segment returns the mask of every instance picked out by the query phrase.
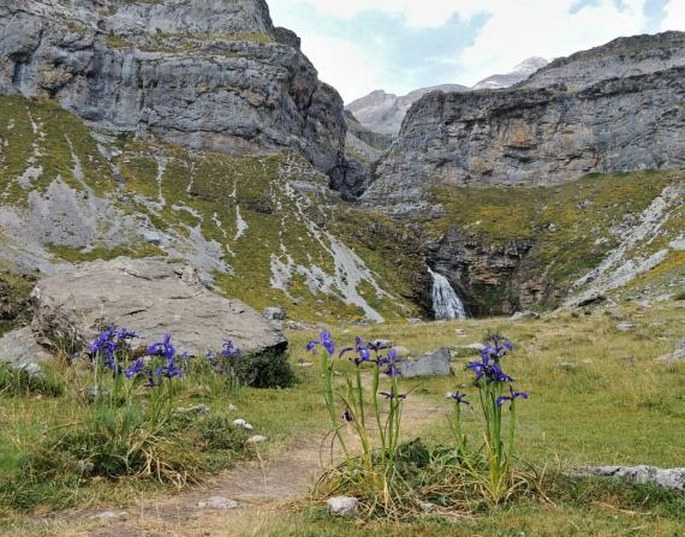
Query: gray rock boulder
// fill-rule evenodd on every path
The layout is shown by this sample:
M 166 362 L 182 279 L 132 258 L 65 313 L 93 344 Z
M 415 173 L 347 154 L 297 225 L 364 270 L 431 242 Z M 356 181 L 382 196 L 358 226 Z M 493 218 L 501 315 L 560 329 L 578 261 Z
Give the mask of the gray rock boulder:
M 651 466 L 640 465 L 638 466 L 610 466 L 592 467 L 584 469 L 581 473 L 585 473 L 593 475 L 604 476 L 620 479 L 639 484 L 643 484 L 652 483 L 665 488 L 675 490 L 685 490 L 685 468 L 676 468 L 664 469 Z
M 24 367 L 30 364 L 37 364 L 42 361 L 48 359 L 52 356 L 45 347 L 38 344 L 31 327 L 24 327 L 5 334 L 0 340 L 0 361 L 6 362 L 15 367 Z
M 451 358 L 450 350 L 445 346 L 433 352 L 428 353 L 419 357 L 414 360 L 409 360 L 403 363 L 401 367 L 401 375 L 407 378 L 438 375 L 443 376 L 451 375 L 452 373 L 450 362 Z
M 210 349 L 219 349 L 225 339 L 230 339 L 245 353 L 270 352 L 281 355 L 287 347 L 287 342 L 281 331 L 272 326 L 258 313 L 241 301 L 227 299 L 208 290 L 187 275 L 194 272 L 174 267 L 162 261 L 119 258 L 112 261 L 98 261 L 84 264 L 72 271 L 44 278 L 37 283 L 31 296 L 34 304 L 33 331 L 39 343 L 71 353 L 79 353 L 96 337 L 101 327 L 113 324 L 132 329 L 138 333 L 144 342 L 158 341 L 166 332 L 172 334 L 172 341 L 179 351 L 199 355 Z

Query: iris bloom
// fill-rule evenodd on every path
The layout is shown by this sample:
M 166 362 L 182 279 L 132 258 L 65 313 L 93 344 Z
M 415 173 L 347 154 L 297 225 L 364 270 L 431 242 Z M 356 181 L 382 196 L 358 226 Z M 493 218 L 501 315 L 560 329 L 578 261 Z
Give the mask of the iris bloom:
M 307 343 L 306 350 L 312 352 L 317 345 L 321 345 L 325 349 L 327 353 L 331 356 L 335 353 L 335 345 L 332 339 L 330 332 L 326 331 L 323 331 L 320 336 L 319 340 L 313 340 Z
M 356 337 L 354 347 L 349 346 L 342 349 L 339 354 L 339 357 L 341 357 L 348 352 L 355 351 L 359 355 L 351 359 L 357 367 L 364 362 L 370 361 L 371 357 L 370 352 L 370 347 L 364 344 L 363 338 Z
M 139 357 L 135 362 L 124 371 L 124 374 L 127 379 L 131 379 L 143 371 L 145 367 L 145 363 L 142 357 Z
M 176 353 L 176 349 L 171 342 L 171 335 L 167 332 L 163 337 L 162 342 L 155 343 L 149 346 L 147 350 L 147 356 L 161 356 L 168 360 L 172 359 Z
M 509 382 L 513 380 L 510 376 L 504 373 L 499 364 L 490 362 L 490 358 L 484 355 L 483 355 L 481 361 L 476 361 L 470 362 L 467 366 L 467 368 L 474 372 L 476 376 L 475 381 L 476 383 L 485 377 L 487 383 L 494 382 Z
M 406 398 L 406 394 L 395 393 L 394 388 L 390 388 L 390 392 L 385 392 L 383 391 L 379 392 L 379 394 L 390 400 L 395 399 L 402 400 Z
M 384 367 L 383 373 L 391 377 L 402 375 L 401 374 L 400 364 L 404 363 L 404 360 L 401 360 L 397 355 L 396 349 L 392 348 L 388 353 L 386 357 L 379 357 L 378 362 L 379 366 Z
M 235 347 L 231 339 L 226 339 L 223 344 L 221 352 L 221 356 L 228 358 L 236 357 L 240 355 L 241 351 L 236 347 Z
M 511 342 L 505 338 L 502 338 L 498 336 L 492 336 L 487 339 L 488 344 L 481 352 L 482 360 L 491 360 L 497 363 L 506 355 L 513 350 L 513 346 Z
M 448 399 L 452 399 L 453 400 L 458 404 L 462 404 L 469 405 L 470 407 L 470 403 L 466 400 L 467 394 L 457 391 L 455 392 L 448 392 L 447 397 Z
M 497 398 L 496 402 L 497 406 L 501 407 L 507 400 L 512 402 L 517 398 L 528 399 L 529 395 L 527 392 L 521 391 L 515 391 L 510 385 L 509 389 L 510 395 L 503 395 Z

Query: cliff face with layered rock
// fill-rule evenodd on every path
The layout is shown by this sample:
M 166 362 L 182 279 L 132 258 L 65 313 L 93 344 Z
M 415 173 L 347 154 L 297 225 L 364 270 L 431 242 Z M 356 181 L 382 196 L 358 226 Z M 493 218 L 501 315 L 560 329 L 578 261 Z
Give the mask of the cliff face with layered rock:
M 410 109 L 399 138 L 379 164 L 378 179 L 365 194 L 366 199 L 419 199 L 424 189 L 438 184 L 467 185 L 542 186 L 562 184 L 592 172 L 609 173 L 646 169 L 676 169 L 685 165 L 685 110 L 681 104 L 685 99 L 685 39 L 681 33 L 656 36 L 651 62 L 648 50 L 640 49 L 640 75 L 627 68 L 625 58 L 619 54 L 614 71 L 606 66 L 617 51 L 613 45 L 596 59 L 595 69 L 590 72 L 588 55 L 580 62 L 555 62 L 519 86 L 510 89 L 467 93 L 432 93 L 420 100 Z M 562 69 L 557 84 L 544 86 L 543 82 L 558 79 L 546 73 Z M 600 79 L 603 72 L 611 76 L 621 68 L 627 75 L 620 78 Z M 674 46 L 665 60 L 662 45 L 664 40 Z M 639 44 L 648 38 L 637 37 Z
M 662 34 L 618 39 L 604 46 L 556 60 L 513 88 L 468 92 L 434 92 L 423 97 L 410 108 L 398 138 L 378 163 L 376 179 L 361 197 L 361 202 L 417 223 L 428 232 L 425 241 L 430 267 L 447 276 L 464 297 L 468 307 L 477 313 L 510 312 L 513 308 L 558 303 L 571 288 L 574 293 L 593 279 L 591 269 L 605 259 L 620 258 L 625 274 L 622 285 L 661 264 L 668 267 L 683 257 L 679 246 L 683 231 L 683 174 L 641 175 L 640 170 L 679 170 L 685 168 L 685 33 L 669 32 Z M 650 204 L 668 200 L 648 244 L 627 244 L 624 236 L 613 232 L 628 217 L 627 228 L 638 230 Z M 581 177 L 611 174 L 606 179 L 580 182 Z M 589 227 L 583 217 L 595 220 Z M 632 197 L 621 198 L 628 189 Z
M 298 48 L 300 40 L 290 31 L 274 27 L 264 0 L 170 0 L 162 2 L 122 2 L 110 0 L 17 0 L 0 6 L 0 95 L 18 94 L 39 99 L 53 99 L 94 126 L 113 133 L 151 133 L 169 141 L 233 155 L 268 153 L 289 148 L 300 150 L 317 168 L 332 177 L 344 174 L 343 154 L 345 131 L 342 101 L 334 89 L 318 81 L 316 70 Z
M 412 104 L 428 93 L 435 91 L 458 92 L 467 91 L 468 87 L 457 84 L 445 84 L 417 89 L 405 95 L 400 96 L 380 90 L 375 91 L 350 103 L 346 107 L 362 125 L 371 130 L 382 134 L 397 135 L 407 111 Z

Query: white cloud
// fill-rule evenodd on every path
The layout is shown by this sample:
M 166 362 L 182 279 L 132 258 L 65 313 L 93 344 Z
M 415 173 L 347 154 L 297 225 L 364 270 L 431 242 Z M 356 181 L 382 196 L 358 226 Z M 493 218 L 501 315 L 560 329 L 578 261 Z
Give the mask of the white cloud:
M 682 0 L 671 0 L 665 10 L 666 15 L 662 23 L 662 30 L 678 30 L 685 31 L 685 2 Z
M 309 4 L 323 15 L 332 15 L 336 17 L 351 18 L 364 11 L 377 10 L 392 14 L 403 15 L 408 25 L 420 27 L 440 26 L 456 12 L 466 13 L 470 10 L 466 7 L 478 4 L 471 0 L 422 0 L 321 0 L 315 2 L 311 1 L 300 1 L 299 4 Z
M 306 33 L 300 36 L 302 40 L 302 50 L 318 70 L 320 79 L 336 88 L 346 101 L 366 94 L 381 87 L 382 83 L 379 79 L 380 74 L 370 61 L 367 51 L 343 39 Z
M 602 0 L 595 5 L 587 5 L 574 14 L 570 13 L 571 6 L 575 5 L 575 0 L 524 0 L 516 3 L 498 0 L 482 0 L 481 4 L 491 15 L 477 35 L 474 44 L 464 50 L 461 59 L 470 76 L 466 82 L 471 82 L 495 72 L 506 72 L 523 59 L 533 56 L 542 56 L 549 59 L 603 44 L 619 36 L 640 33 L 646 22 L 642 11 L 644 0 L 624 0 L 625 9 L 618 9 L 614 0 Z
M 542 56 L 550 59 L 603 44 L 617 37 L 645 33 L 650 22 L 645 14 L 645 4 L 653 5 L 654 0 L 597 0 L 581 3 L 577 0 L 268 0 L 276 24 L 293 28 L 302 38 L 302 47 L 319 71 L 322 79 L 336 87 L 348 102 L 375 89 L 401 93 L 418 87 L 441 83 L 472 84 L 490 74 L 510 71 L 516 64 L 531 56 Z M 685 29 L 685 0 L 670 0 L 665 10 L 666 15 L 661 23 L 662 29 Z M 416 35 L 425 35 L 434 47 L 424 56 L 410 58 L 396 47 L 405 35 L 416 43 Z M 455 26 L 455 41 L 450 45 L 444 34 L 447 23 L 457 13 L 461 22 Z M 370 10 L 377 10 L 393 18 L 355 17 Z M 428 74 L 424 68 L 430 61 L 442 64 Z M 360 21 L 364 21 L 365 41 L 361 39 Z M 443 43 L 447 50 L 437 51 L 438 42 Z M 377 20 L 378 29 L 368 27 Z M 402 64 L 387 65 L 391 59 Z

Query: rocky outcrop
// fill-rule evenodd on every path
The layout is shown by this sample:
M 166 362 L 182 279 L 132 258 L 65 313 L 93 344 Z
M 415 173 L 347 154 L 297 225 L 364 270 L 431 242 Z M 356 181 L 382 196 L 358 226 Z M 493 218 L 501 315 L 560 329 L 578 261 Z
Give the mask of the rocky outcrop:
M 342 197 L 347 200 L 355 200 L 366 190 L 373 180 L 374 170 L 379 159 L 392 142 L 392 137 L 386 134 L 376 133 L 361 125 L 350 111 L 345 111 L 345 117 L 347 129 L 345 148 L 345 154 L 346 160 L 345 173 L 334 178 L 330 183 L 331 188 L 341 193 Z
M 520 283 L 518 277 L 525 265 L 525 258 L 533 243 L 527 239 L 513 240 L 503 243 L 488 243 L 480 237 L 464 233 L 458 229 L 453 229 L 444 234 L 440 241 L 431 245 L 428 256 L 430 264 L 440 273 L 446 275 L 458 292 L 471 315 L 480 316 L 499 314 L 511 314 L 522 306 L 527 307 L 538 302 L 541 298 L 543 283 L 528 280 Z
M 407 116 L 400 137 L 379 164 L 377 180 L 362 197 L 369 201 L 397 202 L 420 199 L 425 188 L 439 184 L 464 185 L 547 186 L 573 181 L 590 172 L 616 172 L 646 169 L 677 168 L 685 166 L 685 110 L 680 104 L 685 98 L 685 67 L 675 67 L 655 73 L 601 81 L 581 91 L 569 91 L 562 86 L 533 89 L 516 89 L 468 93 L 431 93 L 414 105 Z
M 569 90 L 576 91 L 586 88 L 603 80 L 615 78 L 619 79 L 658 72 L 679 66 L 685 66 L 685 33 L 671 31 L 653 35 L 642 35 L 618 38 L 604 45 L 555 60 L 538 70 L 530 77 L 518 84 L 518 87 L 537 88 L 562 84 Z
M 102 130 L 117 132 L 153 133 L 166 140 L 236 155 L 266 153 L 291 148 L 298 149 L 319 169 L 333 178 L 344 172 L 343 152 L 345 132 L 342 101 L 334 89 L 318 81 L 316 70 L 298 48 L 299 40 L 291 31 L 274 28 L 264 0 L 238 0 L 227 2 L 208 0 L 171 0 L 129 3 L 110 0 L 75 0 L 69 3 L 52 0 L 18 0 L 0 5 L 0 95 L 17 94 L 42 99 L 53 99 Z
M 399 133 L 404 118 L 411 105 L 425 95 L 434 91 L 457 92 L 467 91 L 468 87 L 458 84 L 446 84 L 417 89 L 404 96 L 400 96 L 380 90 L 374 91 L 368 95 L 352 102 L 346 106 L 347 110 L 353 113 L 362 125 L 374 132 L 395 135 Z
M 245 353 L 267 352 L 281 355 L 286 350 L 287 342 L 279 329 L 270 324 L 257 312 L 242 302 L 221 297 L 204 288 L 197 279 L 197 272 L 191 267 L 174 267 L 162 261 L 119 259 L 112 261 L 98 261 L 84 264 L 72 271 L 45 278 L 38 282 L 32 294 L 34 309 L 32 329 L 38 343 L 50 348 L 71 354 L 83 352 L 102 328 L 112 324 L 132 329 L 146 342 L 161 339 L 165 333 L 170 333 L 177 348 L 192 355 L 203 355 L 207 350 L 220 348 L 225 339 L 230 339 Z

